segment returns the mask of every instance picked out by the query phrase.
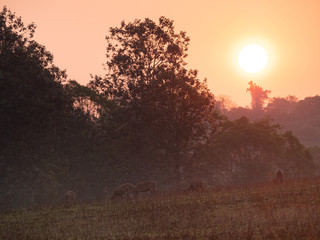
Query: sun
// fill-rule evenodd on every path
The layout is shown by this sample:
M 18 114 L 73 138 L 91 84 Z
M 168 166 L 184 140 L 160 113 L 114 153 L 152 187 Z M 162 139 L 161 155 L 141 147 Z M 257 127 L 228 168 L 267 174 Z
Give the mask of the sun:
M 251 44 L 242 48 L 238 56 L 238 61 L 240 65 L 243 70 L 249 73 L 257 73 L 263 70 L 266 66 L 268 62 L 268 56 L 267 52 L 264 48 L 259 45 L 255 44 Z

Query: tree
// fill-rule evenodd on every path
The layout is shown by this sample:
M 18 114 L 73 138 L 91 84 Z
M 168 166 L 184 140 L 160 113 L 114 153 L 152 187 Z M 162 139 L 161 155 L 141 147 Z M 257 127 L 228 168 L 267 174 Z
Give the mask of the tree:
M 63 117 L 63 114 L 72 110 L 72 102 L 64 92 L 61 83 L 66 77 L 65 72 L 58 69 L 53 63 L 53 57 L 51 53 L 46 51 L 45 47 L 32 40 L 35 30 L 35 24 L 25 26 L 21 19 L 17 17 L 10 11 L 5 6 L 0 14 L 0 70 L 1 74 L 0 85 L 1 94 L 0 111 L 0 131 L 2 135 L 6 140 L 20 136 L 25 136 L 36 128 L 42 130 L 54 127 L 54 120 Z
M 86 86 L 83 86 L 74 80 L 70 80 L 64 87 L 65 92 L 69 95 L 69 97 L 73 99 L 73 107 L 86 115 L 90 120 L 97 121 L 104 110 L 110 108 L 113 102 L 107 100 L 105 96 L 100 94 L 97 92 Z
M 268 180 L 268 175 L 274 173 L 274 169 L 281 168 L 285 171 L 286 175 L 292 178 L 307 176 L 313 172 L 314 166 L 311 156 L 307 150 L 291 132 L 280 133 L 280 127 L 276 124 L 272 124 L 269 118 L 257 121 L 251 122 L 245 117 L 232 121 L 226 121 L 221 124 L 220 131 L 212 138 L 208 148 L 209 154 L 220 166 L 221 172 L 227 172 L 231 181 L 238 184 L 245 183 L 249 183 Z
M 216 98 L 216 104 L 215 108 L 223 114 L 225 115 L 228 111 L 237 107 L 236 103 L 235 103 L 232 101 L 230 96 L 225 95 L 221 95 Z
M 62 140 L 63 135 L 73 111 L 73 101 L 65 92 L 61 83 L 66 79 L 66 74 L 53 64 L 53 55 L 33 39 L 35 28 L 33 23 L 25 26 L 21 19 L 5 7 L 0 11 L 0 90 L 1 94 L 0 103 L 0 180 L 2 193 L 0 201 L 6 198 L 6 193 L 21 191 L 18 195 L 22 198 L 29 195 L 33 202 L 36 195 L 49 193 L 52 189 L 59 187 L 54 174 L 59 157 L 56 151 Z
M 99 91 L 115 101 L 123 110 L 121 117 L 117 118 L 119 124 L 126 129 L 130 140 L 131 150 L 138 155 L 151 148 L 160 150 L 170 156 L 181 178 L 183 174 L 183 155 L 205 139 L 207 133 L 213 130 L 215 121 L 213 116 L 214 98 L 207 87 L 206 81 L 201 82 L 197 77 L 197 70 L 187 70 L 185 61 L 189 40 L 185 32 L 175 33 L 172 21 L 162 16 L 157 24 L 148 18 L 143 21 L 139 19 L 127 24 L 123 21 L 120 27 L 111 27 L 107 38 L 107 59 L 106 68 L 107 72 L 104 77 L 97 76 L 90 82 L 90 87 Z
M 268 98 L 268 94 L 272 93 L 271 92 L 270 90 L 264 90 L 259 86 L 253 82 L 251 80 L 249 83 L 249 88 L 245 91 L 249 91 L 251 95 L 251 105 L 253 110 L 262 110 L 264 105 L 265 100 L 269 99 Z

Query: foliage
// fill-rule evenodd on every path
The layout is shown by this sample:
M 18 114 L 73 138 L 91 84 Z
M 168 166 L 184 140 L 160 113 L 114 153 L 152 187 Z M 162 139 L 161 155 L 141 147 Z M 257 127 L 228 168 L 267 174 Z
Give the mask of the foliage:
M 73 107 L 79 94 L 66 90 L 67 86 L 63 85 L 67 78 L 66 74 L 53 64 L 53 55 L 33 39 L 36 27 L 33 23 L 25 26 L 21 19 L 5 7 L 0 14 L 0 89 L 1 93 L 0 106 L 0 197 L 0 208 L 9 208 L 23 206 L 33 206 L 56 201 L 65 187 L 72 185 L 73 179 L 83 170 L 78 170 L 82 164 L 77 165 L 77 160 L 83 160 L 85 150 L 92 149 L 89 139 L 93 140 L 93 132 L 91 120 L 86 117 L 82 109 L 78 110 Z
M 251 102 L 251 106 L 253 110 L 262 110 L 264 105 L 265 100 L 269 99 L 268 98 L 268 94 L 272 93 L 271 92 L 270 90 L 263 90 L 262 87 L 258 86 L 258 85 L 251 81 L 249 83 L 249 88 L 245 91 L 249 91 L 250 92 L 252 101 Z
M 241 118 L 233 121 L 227 120 L 221 123 L 218 133 L 212 139 L 211 143 L 208 147 L 209 157 L 209 162 L 213 160 L 218 161 L 222 172 L 227 172 L 233 183 L 237 184 L 253 182 L 260 182 L 272 177 L 277 168 L 281 168 L 285 171 L 286 177 L 295 177 L 308 176 L 314 168 L 313 162 L 309 152 L 305 148 L 291 132 L 279 133 L 280 127 L 276 124 L 271 124 L 268 118 L 251 123 L 245 116 Z
M 216 99 L 215 108 L 216 110 L 221 112 L 221 114 L 225 115 L 225 113 L 229 110 L 237 107 L 237 104 L 231 100 L 231 97 L 226 95 L 219 95 Z
M 163 151 L 169 159 L 173 159 L 170 164 L 174 164 L 178 170 L 184 165 L 182 155 L 204 140 L 207 131 L 214 130 L 214 118 L 213 114 L 214 98 L 208 89 L 205 81 L 201 82 L 197 77 L 197 71 L 184 69 L 186 53 L 190 41 L 185 32 L 175 33 L 172 21 L 162 16 L 157 24 L 150 19 L 136 20 L 132 23 L 122 22 L 120 27 L 110 28 L 110 35 L 106 37 L 108 46 L 107 51 L 106 76 L 102 77 L 97 76 L 90 82 L 90 87 L 108 96 L 116 102 L 120 107 L 114 116 L 119 124 L 118 128 L 124 130 L 129 139 L 129 151 L 131 158 L 135 156 L 140 159 L 149 151 Z M 106 117 L 111 117 L 109 113 Z
M 24 25 L 20 18 L 16 17 L 12 12 L 4 7 L 0 15 L 0 63 L 1 79 L 0 83 L 1 95 L 0 110 L 1 120 L 0 125 L 2 136 L 6 141 L 0 144 L 4 144 L 13 138 L 26 137 L 35 129 L 42 131 L 54 127 L 54 120 L 58 119 L 62 120 L 63 116 L 66 112 L 71 110 L 72 103 L 64 93 L 60 82 L 66 78 L 65 73 L 53 65 L 53 57 L 50 52 L 46 51 L 45 47 L 40 45 L 32 39 L 35 29 L 35 25 L 31 24 L 27 26 Z
M 87 115 L 90 119 L 96 121 L 99 119 L 100 115 L 104 113 L 105 110 L 110 108 L 112 106 L 112 102 L 107 100 L 105 97 L 97 92 L 86 86 L 83 86 L 74 80 L 70 80 L 67 84 L 64 85 L 64 89 L 67 94 L 73 99 L 73 107 L 81 112 L 82 112 Z
M 320 105 L 320 96 L 307 97 L 303 100 L 299 100 L 293 96 L 289 96 L 284 98 L 277 97 L 277 98 L 270 99 L 268 104 L 262 111 L 258 112 L 252 109 L 244 108 L 234 108 L 228 111 L 225 111 L 226 116 L 232 120 L 245 116 L 251 120 L 260 119 L 264 118 L 264 116 L 269 115 L 273 120 L 281 125 L 283 129 L 292 131 L 294 135 L 298 137 L 301 142 L 305 145 L 311 147 L 320 145 L 319 138 L 320 140 L 320 111 L 319 113 Z
M 0 107 L 0 158 L 1 200 L 12 202 L 12 195 L 28 196 L 31 202 L 35 200 L 40 192 L 47 195 L 52 195 L 50 191 L 59 187 L 55 179 L 53 164 L 55 160 L 53 150 L 58 142 L 54 139 L 60 138 L 66 126 L 69 114 L 72 110 L 72 101 L 64 92 L 61 83 L 66 77 L 65 72 L 58 69 L 53 63 L 53 55 L 32 39 L 35 31 L 35 24 L 25 26 L 21 19 L 5 7 L 0 14 L 0 90 L 1 94 Z M 39 186 L 38 191 L 34 192 L 35 186 Z M 44 186 L 51 185 L 50 190 Z

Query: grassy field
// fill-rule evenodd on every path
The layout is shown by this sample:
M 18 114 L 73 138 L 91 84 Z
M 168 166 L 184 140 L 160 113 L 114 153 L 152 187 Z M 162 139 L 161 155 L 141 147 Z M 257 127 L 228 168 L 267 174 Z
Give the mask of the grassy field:
M 200 193 L 178 194 L 122 203 L 102 203 L 79 205 L 69 208 L 56 207 L 52 208 L 25 210 L 24 209 L 7 211 L 0 214 L 0 239 L 234 239 L 320 239 L 320 179 L 311 179 L 298 181 L 286 182 L 279 186 L 264 184 L 218 189 Z

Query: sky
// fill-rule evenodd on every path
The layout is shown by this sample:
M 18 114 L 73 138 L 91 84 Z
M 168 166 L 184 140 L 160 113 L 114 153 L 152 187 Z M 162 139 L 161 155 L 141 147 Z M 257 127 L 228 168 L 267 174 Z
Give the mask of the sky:
M 104 75 L 103 65 L 106 61 L 106 36 L 110 27 L 118 27 L 123 20 L 128 23 L 138 19 L 149 18 L 157 22 L 160 16 L 164 16 L 174 21 L 175 31 L 185 31 L 191 40 L 186 60 L 188 69 L 198 69 L 200 79 L 207 78 L 209 88 L 215 96 L 227 96 L 239 106 L 245 107 L 250 105 L 250 95 L 247 91 L 249 81 L 253 81 L 264 89 L 271 90 L 270 97 L 285 97 L 292 94 L 300 99 L 320 94 L 320 0 L 200 0 L 195 1 L 183 0 L 135 0 L 110 1 L 106 0 L 57 0 L 53 1 L 39 0 L 0 0 L 0 7 L 5 6 L 22 18 L 25 24 L 33 22 L 37 25 L 35 39 L 54 55 L 54 63 L 61 69 L 66 69 L 69 78 L 75 80 L 84 85 L 90 81 L 90 74 L 97 75 Z M 248 44 L 258 44 L 265 48 L 270 58 L 265 69 L 258 73 L 247 73 L 241 69 L 237 59 L 240 49 Z

